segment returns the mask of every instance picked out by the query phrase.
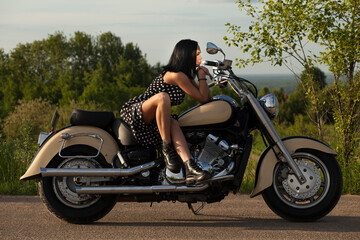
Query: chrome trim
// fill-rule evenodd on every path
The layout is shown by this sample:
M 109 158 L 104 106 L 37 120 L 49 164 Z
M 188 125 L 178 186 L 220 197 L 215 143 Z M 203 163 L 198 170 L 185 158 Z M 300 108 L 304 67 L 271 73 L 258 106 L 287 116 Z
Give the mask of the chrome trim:
M 76 187 L 76 192 L 79 194 L 148 194 L 152 193 L 171 192 L 197 192 L 205 190 L 209 187 L 206 183 L 205 185 L 193 186 L 181 186 L 169 185 L 163 186 L 165 185 L 143 186 L 113 186 L 91 187 Z
M 124 167 L 128 167 L 128 165 L 126 161 L 122 155 L 120 151 L 119 152 L 118 150 L 117 155 L 121 163 Z
M 199 182 L 199 184 L 205 184 L 215 182 L 219 182 L 232 180 L 234 179 L 234 175 L 226 175 L 224 176 L 220 176 L 216 177 L 218 176 L 213 177 L 210 179 L 206 180 L 202 182 Z
M 221 140 L 218 145 L 223 151 L 227 152 L 228 151 L 230 147 L 226 141 L 225 140 Z
M 74 134 L 64 133 L 62 134 L 61 135 L 62 140 L 61 138 L 62 143 L 58 155 L 63 158 L 86 158 L 91 159 L 89 158 L 94 158 L 98 157 L 101 151 L 104 140 L 103 139 L 100 135 L 92 133 L 76 133 Z M 65 141 L 75 137 L 84 137 L 82 136 L 86 136 L 98 139 L 100 140 L 100 145 L 97 154 L 93 156 L 81 156 L 83 155 L 75 156 L 65 156 L 61 153 L 64 147 Z
M 173 183 L 180 184 L 185 182 L 185 174 L 184 174 L 182 169 L 181 168 L 179 173 L 174 173 L 170 171 L 170 170 L 166 168 L 165 173 L 167 181 L 170 181 L 168 182 Z
M 64 169 L 66 168 L 60 169 L 62 168 L 40 168 L 40 172 L 43 177 L 56 176 L 129 176 L 149 169 L 157 165 L 156 164 L 153 160 L 153 162 L 148 163 L 131 168 L 127 169 L 109 168 L 92 168 L 86 169 L 70 168 Z
M 273 92 L 262 97 L 262 98 L 259 100 L 264 102 L 265 106 L 272 115 L 272 119 L 276 118 L 279 112 L 279 103 L 277 99 L 275 94 Z
M 210 179 L 212 179 L 225 176 L 228 174 L 234 169 L 235 165 L 233 161 L 229 163 L 228 167 L 217 174 L 212 178 Z

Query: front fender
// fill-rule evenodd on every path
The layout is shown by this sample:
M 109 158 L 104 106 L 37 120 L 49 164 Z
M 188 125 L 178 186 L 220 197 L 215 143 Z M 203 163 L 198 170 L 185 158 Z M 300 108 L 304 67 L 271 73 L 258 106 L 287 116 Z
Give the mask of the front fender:
M 62 143 L 60 138 L 61 134 L 66 133 L 70 134 L 81 133 L 90 133 L 99 135 L 103 140 L 103 144 L 100 152 L 104 157 L 108 163 L 111 163 L 113 158 L 117 153 L 119 148 L 115 140 L 109 133 L 102 129 L 96 127 L 88 126 L 73 126 L 62 130 L 58 132 L 47 141 L 44 144 L 39 151 L 38 151 L 29 167 L 25 173 L 19 180 L 28 180 L 36 178 L 39 176 L 41 167 L 45 168 L 54 156 L 58 154 Z M 81 136 L 77 137 L 71 138 L 65 141 L 64 149 L 71 146 L 76 145 L 87 145 L 92 147 L 96 149 L 99 149 L 100 144 L 98 140 L 92 137 L 86 136 Z
M 251 198 L 256 196 L 260 194 L 264 190 L 272 185 L 273 181 L 273 173 L 275 166 L 279 160 L 278 159 L 271 147 L 268 147 L 262 154 L 259 160 L 256 171 L 255 186 L 250 196 Z M 331 147 L 320 141 L 312 138 L 300 136 L 292 136 L 281 139 L 288 152 L 292 154 L 302 149 L 313 149 L 332 155 L 338 155 Z

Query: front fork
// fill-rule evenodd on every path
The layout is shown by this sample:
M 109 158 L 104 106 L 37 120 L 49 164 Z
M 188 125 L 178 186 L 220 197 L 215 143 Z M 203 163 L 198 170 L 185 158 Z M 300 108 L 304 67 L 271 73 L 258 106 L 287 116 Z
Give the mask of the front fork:
M 290 167 L 301 184 L 303 184 L 307 181 L 305 177 L 294 160 L 293 159 L 281 140 L 281 139 L 271 121 L 258 101 L 252 94 L 248 93 L 247 97 L 249 101 L 256 113 L 268 134 L 272 141 L 279 149 L 280 150 L 277 155 L 280 160 L 289 164 Z
M 293 159 L 281 140 L 281 139 L 271 121 L 258 101 L 250 92 L 241 89 L 235 84 L 233 80 L 229 79 L 229 82 L 232 88 L 240 95 L 244 95 L 250 103 L 255 111 L 261 123 L 262 123 L 270 138 L 271 142 L 275 144 L 280 150 L 276 153 L 277 157 L 283 162 L 288 163 L 294 174 L 301 184 L 303 184 L 307 181 L 305 177 L 294 160 Z

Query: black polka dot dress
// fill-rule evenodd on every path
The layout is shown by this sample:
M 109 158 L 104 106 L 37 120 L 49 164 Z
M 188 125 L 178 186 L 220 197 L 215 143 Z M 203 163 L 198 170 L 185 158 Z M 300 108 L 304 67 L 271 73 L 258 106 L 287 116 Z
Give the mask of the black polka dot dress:
M 171 102 L 171 106 L 181 104 L 184 100 L 185 94 L 181 88 L 176 85 L 171 85 L 164 82 L 163 77 L 165 73 L 165 72 L 156 77 L 144 93 L 131 99 L 125 103 L 120 112 L 120 116 L 126 123 L 130 125 L 132 132 L 134 136 L 141 145 L 148 147 L 152 147 L 161 148 L 162 140 L 159 131 L 157 127 L 156 118 L 150 124 L 146 124 L 143 120 L 142 110 L 142 106 L 143 102 L 155 95 L 161 92 L 164 92 L 169 94 Z

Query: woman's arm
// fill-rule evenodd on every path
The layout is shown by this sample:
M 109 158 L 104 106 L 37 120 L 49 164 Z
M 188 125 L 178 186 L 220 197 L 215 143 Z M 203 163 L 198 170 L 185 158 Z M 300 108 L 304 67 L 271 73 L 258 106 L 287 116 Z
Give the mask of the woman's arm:
M 197 101 L 203 103 L 208 102 L 210 99 L 210 91 L 208 86 L 206 82 L 206 80 L 199 80 L 199 84 L 197 85 L 195 81 L 191 79 L 188 78 L 184 73 L 180 72 L 167 72 L 164 77 L 164 81 L 169 84 L 178 85 L 184 92 Z M 201 79 L 205 79 L 206 75 L 205 71 L 199 69 L 198 74 L 198 78 Z
M 206 88 L 207 88 L 209 93 L 208 94 L 208 99 L 211 99 L 211 96 L 210 91 L 208 85 L 206 81 L 206 76 L 209 76 L 212 80 L 212 77 L 207 68 L 202 66 L 199 66 L 197 70 L 197 75 L 199 83 L 199 86 L 201 82 L 205 82 Z M 193 82 L 195 82 L 195 85 L 196 83 L 194 79 Z

